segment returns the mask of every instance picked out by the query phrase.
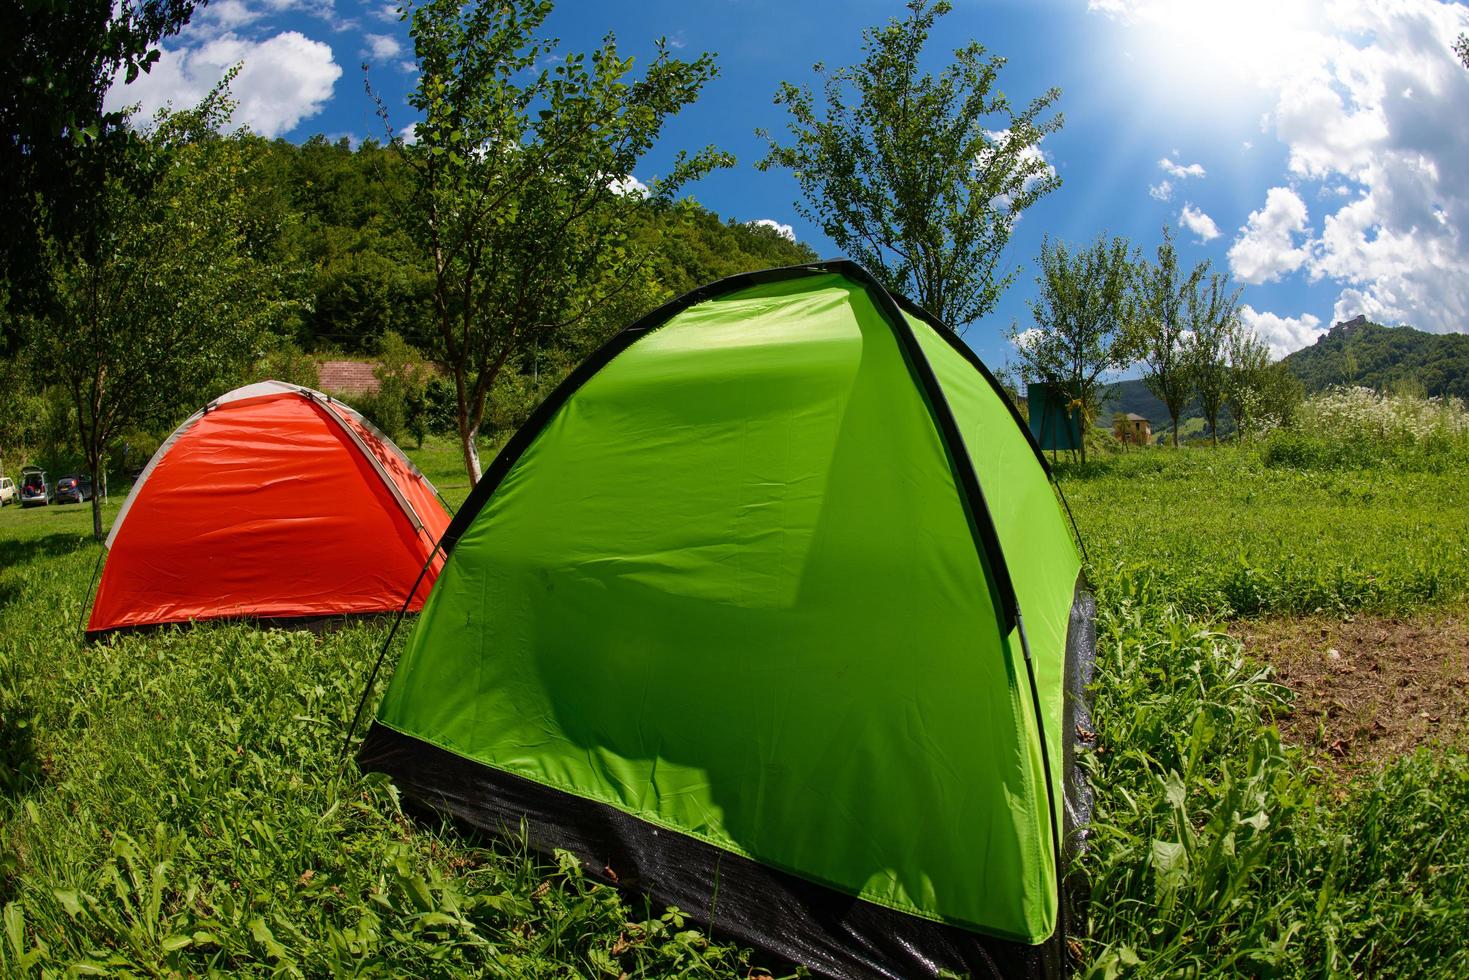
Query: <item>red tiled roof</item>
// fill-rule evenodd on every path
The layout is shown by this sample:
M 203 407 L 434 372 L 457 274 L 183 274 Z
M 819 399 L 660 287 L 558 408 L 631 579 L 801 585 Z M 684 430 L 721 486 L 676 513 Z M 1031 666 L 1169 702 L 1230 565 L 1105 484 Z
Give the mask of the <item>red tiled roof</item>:
M 375 364 L 371 362 L 344 360 L 327 360 L 318 363 L 318 388 L 324 392 L 347 395 L 377 394 L 381 383 L 374 373 Z

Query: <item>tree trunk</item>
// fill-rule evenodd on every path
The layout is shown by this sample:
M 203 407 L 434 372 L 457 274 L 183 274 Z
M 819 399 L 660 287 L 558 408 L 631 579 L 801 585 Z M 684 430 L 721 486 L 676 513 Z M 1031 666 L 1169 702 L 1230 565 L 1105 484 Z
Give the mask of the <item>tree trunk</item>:
M 481 465 L 476 444 L 478 427 L 469 425 L 467 419 L 461 416 L 459 422 L 461 445 L 467 472 L 470 477 L 472 486 L 478 484 L 482 475 Z
M 89 453 L 89 470 L 92 482 L 92 496 L 90 501 L 92 512 L 94 538 L 100 543 L 105 539 L 102 523 L 101 500 L 98 495 L 101 484 L 101 458 Z
M 1171 438 L 1173 448 L 1178 448 L 1178 416 L 1176 412 L 1170 413 L 1171 425 Z

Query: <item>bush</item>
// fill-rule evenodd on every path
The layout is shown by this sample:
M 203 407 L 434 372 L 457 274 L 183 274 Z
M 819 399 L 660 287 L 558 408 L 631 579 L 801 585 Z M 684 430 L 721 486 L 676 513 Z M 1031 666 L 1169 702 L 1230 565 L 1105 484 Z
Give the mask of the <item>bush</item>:
M 390 390 L 386 397 L 381 390 L 377 393 L 366 393 L 350 396 L 336 396 L 340 401 L 344 402 L 363 416 L 390 439 L 397 443 L 405 427 L 405 412 L 401 395 Z
M 1360 387 L 1335 389 L 1309 399 L 1299 408 L 1294 429 L 1273 431 L 1262 446 L 1262 461 L 1270 467 L 1323 470 L 1385 467 L 1436 472 L 1469 463 L 1469 412 L 1458 398 L 1432 399 L 1408 393 L 1384 395 Z
M 294 343 L 286 342 L 266 353 L 252 368 L 247 377 L 243 379 L 246 383 L 264 380 L 274 380 L 314 389 L 319 387 L 319 373 L 317 361 Z
M 424 390 L 422 398 L 423 408 L 423 423 L 428 433 L 440 435 L 456 435 L 457 431 L 455 394 L 452 383 L 444 378 L 436 376 L 430 380 Z
M 381 387 L 372 401 L 379 427 L 393 440 L 399 441 L 405 430 L 415 434 L 417 444 L 421 447 L 427 426 L 424 391 L 433 376 L 432 370 L 415 348 L 405 342 L 399 334 L 390 330 L 379 340 L 379 361 L 373 371 Z

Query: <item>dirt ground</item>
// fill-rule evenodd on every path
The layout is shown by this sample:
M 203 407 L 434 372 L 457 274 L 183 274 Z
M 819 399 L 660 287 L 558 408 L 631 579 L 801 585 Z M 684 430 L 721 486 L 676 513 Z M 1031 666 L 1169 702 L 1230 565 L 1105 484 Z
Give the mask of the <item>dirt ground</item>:
M 1236 622 L 1229 630 L 1244 641 L 1251 654 L 1275 666 L 1277 678 L 1297 695 L 1293 713 L 1277 720 L 1284 740 L 1304 746 L 1327 769 L 1342 774 L 1387 762 L 1424 744 L 1463 741 L 1469 729 L 1469 607 L 1398 618 L 1358 616 L 1345 619 L 1321 616 Z

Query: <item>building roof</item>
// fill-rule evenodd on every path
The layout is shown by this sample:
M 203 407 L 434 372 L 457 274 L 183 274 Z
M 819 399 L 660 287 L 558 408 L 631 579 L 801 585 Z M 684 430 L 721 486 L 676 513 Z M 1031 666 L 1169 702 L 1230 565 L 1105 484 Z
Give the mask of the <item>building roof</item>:
M 1135 413 L 1127 413 L 1126 418 L 1130 421 L 1150 422 L 1150 420 Z
M 375 363 L 367 361 L 341 360 L 325 360 L 318 363 L 318 387 L 323 391 L 346 395 L 376 394 L 380 388 L 380 382 L 374 373 Z

